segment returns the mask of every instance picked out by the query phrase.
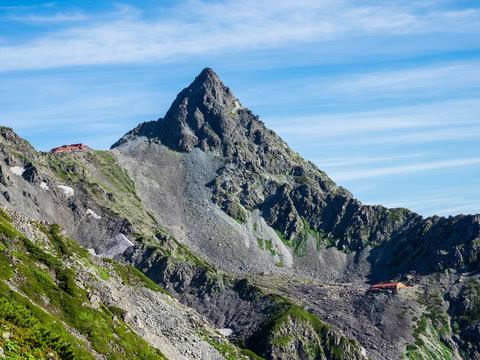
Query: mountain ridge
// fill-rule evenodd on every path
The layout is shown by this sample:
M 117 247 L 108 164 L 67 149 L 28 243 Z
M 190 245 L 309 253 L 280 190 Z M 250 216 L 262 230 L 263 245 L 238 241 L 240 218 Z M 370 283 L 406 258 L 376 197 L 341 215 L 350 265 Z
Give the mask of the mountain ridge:
M 190 152 L 194 147 L 220 154 L 227 159 L 228 165 L 218 170 L 218 175 L 208 186 L 212 189 L 214 201 L 229 215 L 240 220 L 243 216 L 243 208 L 250 210 L 258 208 L 271 226 L 282 233 L 288 241 L 298 240 L 309 229 L 325 232 L 337 238 L 337 247 L 352 250 L 359 250 L 370 244 L 376 245 L 389 237 L 401 236 L 402 229 L 413 228 L 424 220 L 421 216 L 406 209 L 388 209 L 378 205 L 370 206 L 361 204 L 350 192 L 338 186 L 323 172 L 314 165 L 302 159 L 283 142 L 273 131 L 266 129 L 262 122 L 250 110 L 243 108 L 228 87 L 224 85 L 212 69 L 206 67 L 188 87 L 181 91 L 163 118 L 136 128 L 120 139 L 112 148 L 116 147 L 134 137 L 144 137 L 157 140 L 173 150 Z M 289 174 L 294 180 L 273 182 L 266 178 L 279 174 Z M 177 137 L 172 143 L 171 128 L 178 129 Z M 437 217 L 431 217 L 427 220 L 435 224 Z M 265 171 L 269 176 L 256 176 Z M 265 187 L 262 183 L 270 182 Z M 231 193 L 238 194 L 232 198 Z M 238 173 L 247 174 L 241 177 Z
M 480 261 L 480 215 L 424 218 L 408 210 L 364 205 L 310 162 L 303 159 L 249 110 L 244 107 L 211 69 L 204 69 L 188 87 L 181 91 L 163 118 L 139 125 L 115 143 L 110 151 L 92 151 L 55 154 L 38 152 L 8 128 L 0 128 L 0 203 L 9 212 L 17 212 L 36 222 L 59 223 L 67 234 L 98 257 L 107 257 L 136 267 L 185 305 L 205 317 L 211 326 L 226 332 L 230 341 L 248 350 L 226 350 L 227 342 L 213 346 L 227 359 L 258 358 L 303 360 L 317 358 L 335 359 L 472 358 L 480 354 L 478 345 L 480 322 L 476 312 L 480 302 L 480 280 L 477 274 Z M 368 283 L 384 280 L 409 281 L 413 286 L 392 295 L 368 293 Z M 123 310 L 134 313 L 138 310 L 128 305 Z M 192 354 L 182 353 L 185 358 L 193 358 Z

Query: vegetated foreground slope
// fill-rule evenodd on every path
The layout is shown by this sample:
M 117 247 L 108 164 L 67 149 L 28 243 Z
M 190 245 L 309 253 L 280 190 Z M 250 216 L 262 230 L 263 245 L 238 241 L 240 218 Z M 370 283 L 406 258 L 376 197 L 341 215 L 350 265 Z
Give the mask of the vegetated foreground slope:
M 363 205 L 310 162 L 304 160 L 238 101 L 212 70 L 206 68 L 190 86 L 180 92 L 164 118 L 139 125 L 116 143 L 111 151 L 53 154 L 39 153 L 8 128 L 0 128 L 0 201 L 10 210 L 19 212 L 30 219 L 61 224 L 67 234 L 95 254 L 89 261 L 99 266 L 106 266 L 127 284 L 115 264 L 100 259 L 111 258 L 133 265 L 192 310 L 176 305 L 180 312 L 201 313 L 210 325 L 194 326 L 194 347 L 182 347 L 186 339 L 174 336 L 185 331 L 188 340 L 192 326 L 175 323 L 155 328 L 161 317 L 173 312 L 164 304 L 169 295 L 144 290 L 121 298 L 132 315 L 121 320 L 145 341 L 146 348 L 155 347 L 171 358 L 285 359 L 402 359 L 474 358 L 479 356 L 479 289 L 477 277 L 479 246 L 479 216 L 435 217 L 425 219 L 407 210 Z M 370 281 L 407 279 L 415 285 L 394 294 L 371 294 L 366 292 Z M 85 338 L 87 352 L 114 359 L 117 354 L 105 354 L 94 347 L 95 341 Z M 108 308 L 113 287 L 100 294 L 101 303 Z M 79 271 L 75 261 L 69 260 L 59 272 Z M 108 320 L 110 313 L 120 319 L 117 313 L 100 309 L 94 316 Z M 216 327 L 237 347 L 212 331 L 209 326 Z M 53 265 L 45 264 L 58 287 Z M 100 289 L 104 284 L 98 279 L 89 288 Z M 62 321 L 69 327 L 76 328 L 63 313 Z M 58 313 L 62 314 L 62 304 L 52 303 Z M 42 307 L 33 294 L 23 293 Z M 114 332 L 112 344 L 122 338 Z M 128 348 L 118 351 L 125 356 Z
M 193 311 L 183 306 L 169 294 L 134 267 L 120 264 L 110 259 L 93 256 L 75 242 L 64 236 L 59 226 L 30 221 L 16 214 L 11 215 L 0 209 L 0 261 L 2 266 L 0 276 L 0 328 L 2 336 L 0 343 L 2 357 L 10 359 L 186 359 L 198 357 L 208 359 L 225 359 L 215 347 L 224 347 L 243 359 L 249 359 L 206 323 Z

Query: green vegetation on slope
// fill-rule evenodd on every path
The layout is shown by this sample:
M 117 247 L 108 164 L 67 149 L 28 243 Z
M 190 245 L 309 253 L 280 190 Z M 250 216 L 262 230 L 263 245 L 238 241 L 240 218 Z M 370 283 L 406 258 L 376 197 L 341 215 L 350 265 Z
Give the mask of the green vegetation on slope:
M 126 172 L 119 164 L 114 154 L 110 151 L 102 151 L 98 150 L 80 154 L 78 153 L 47 154 L 44 159 L 46 163 L 46 167 L 53 171 L 58 178 L 63 180 L 66 184 L 78 187 L 92 196 L 97 202 L 101 206 L 118 216 L 127 219 L 136 225 L 139 232 L 148 233 L 150 229 L 155 227 L 156 221 L 151 214 L 145 211 L 136 192 L 135 185 Z
M 444 359 L 446 360 L 453 359 L 453 352 L 443 340 L 444 336 L 451 336 L 450 320 L 443 305 L 443 300 L 439 292 L 431 293 L 427 291 L 419 298 L 419 302 L 426 306 L 426 311 L 419 318 L 415 326 L 413 334 L 416 343 L 407 345 L 406 358 L 413 360 L 427 360 Z
M 19 358 L 16 354 L 30 354 L 35 358 L 42 359 L 52 351 L 58 359 L 91 359 L 86 349 L 86 345 L 76 340 L 60 324 L 65 323 L 83 335 L 94 350 L 108 359 L 165 359 L 161 353 L 147 344 L 142 338 L 137 335 L 120 319 L 115 316 L 118 312 L 108 308 L 102 304 L 95 306 L 89 302 L 88 290 L 78 285 L 77 273 L 73 267 L 65 265 L 84 261 L 89 255 L 86 251 L 71 240 L 61 235 L 60 229 L 56 224 L 48 228 L 36 224 L 49 238 L 49 246 L 54 252 L 48 253 L 38 244 L 33 242 L 15 230 L 8 215 L 1 211 L 0 216 L 0 236 L 2 247 L 0 261 L 3 265 L 0 280 L 1 293 L 0 300 L 0 324 L 14 335 L 9 343 L 4 342 L 9 357 L 13 359 Z M 115 271 L 121 274 L 128 274 L 131 278 L 140 279 L 139 284 L 158 288 L 130 269 L 115 263 Z M 11 290 L 4 281 L 9 279 L 30 301 Z M 48 313 L 33 305 L 30 300 L 44 308 Z
M 38 360 L 55 359 L 93 359 L 93 357 L 88 351 L 86 346 L 66 331 L 64 327 L 60 321 L 37 306 L 33 305 L 30 301 L 12 290 L 4 283 L 0 281 L 0 335 L 0 347 L 4 349 L 6 359 L 34 359 Z
M 264 360 L 264 359 L 251 351 L 247 349 L 241 349 L 233 345 L 227 341 L 219 337 L 220 336 L 215 336 L 207 332 L 198 330 L 198 334 L 207 342 L 215 348 L 219 353 L 223 355 L 226 360 Z
M 257 242 L 260 248 L 260 249 L 269 251 L 272 256 L 274 256 L 278 255 L 278 253 L 275 248 L 271 239 L 267 239 L 257 238 Z
M 308 239 L 313 238 L 315 242 L 317 251 L 318 251 L 323 247 L 331 247 L 336 246 L 336 240 L 324 232 L 318 231 L 311 227 L 309 223 L 306 219 L 302 219 L 303 227 L 303 231 L 299 234 L 291 239 L 286 238 L 284 234 L 280 231 L 276 230 L 277 235 L 282 241 L 286 245 L 292 249 L 295 255 L 300 256 L 305 256 L 308 251 Z
M 171 296 L 167 291 L 154 282 L 138 269 L 131 265 L 124 265 L 108 259 L 103 259 L 106 261 L 111 262 L 114 268 L 117 275 L 122 279 L 125 284 L 132 286 L 141 286 L 149 289 L 153 291 L 160 292 Z
M 304 354 L 303 359 L 323 359 L 325 358 L 335 360 L 358 359 L 362 359 L 361 350 L 358 344 L 353 341 L 335 334 L 330 326 L 321 321 L 319 318 L 295 304 L 283 298 L 276 295 L 268 295 L 277 305 L 277 309 L 257 334 L 249 340 L 251 348 L 258 353 L 267 356 L 270 354 L 280 354 L 296 360 L 300 354 Z

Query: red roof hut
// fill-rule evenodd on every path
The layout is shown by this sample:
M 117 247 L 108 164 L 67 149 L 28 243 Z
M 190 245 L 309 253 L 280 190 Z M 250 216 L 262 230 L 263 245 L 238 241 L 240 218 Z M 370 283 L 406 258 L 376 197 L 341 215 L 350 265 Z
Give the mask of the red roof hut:
M 400 289 L 408 286 L 400 282 L 387 282 L 385 283 L 380 283 L 372 285 L 370 287 L 368 291 L 371 292 L 396 292 Z
M 53 148 L 50 152 L 50 153 L 55 154 L 71 152 L 83 152 L 91 150 L 87 145 L 79 143 L 79 144 L 64 145 L 59 147 Z

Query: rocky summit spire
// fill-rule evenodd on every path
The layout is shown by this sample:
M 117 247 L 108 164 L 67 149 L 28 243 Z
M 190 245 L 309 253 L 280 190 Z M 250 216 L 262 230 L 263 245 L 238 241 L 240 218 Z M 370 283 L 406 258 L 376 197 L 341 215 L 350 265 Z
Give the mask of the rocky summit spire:
M 231 139 L 232 133 L 239 125 L 237 110 L 241 109 L 240 104 L 228 87 L 224 85 L 212 69 L 206 68 L 200 73 L 190 85 L 179 93 L 161 123 L 163 135 L 161 137 L 163 143 L 178 150 L 189 151 L 196 146 L 206 150 L 222 150 L 222 144 Z
M 206 67 L 208 68 L 204 68 L 189 86 L 188 88 L 192 89 L 209 88 L 213 87 L 224 86 L 217 74 L 213 71 L 213 69 Z
M 140 136 L 158 139 L 163 144 L 177 151 L 190 151 L 196 147 L 206 150 L 210 150 L 225 155 L 234 153 L 232 145 L 244 142 L 247 129 L 251 128 L 252 121 L 261 124 L 251 112 L 243 107 L 228 87 L 224 85 L 215 72 L 209 68 L 204 68 L 191 84 L 179 93 L 169 109 L 163 119 L 142 124 L 128 133 L 111 147 L 119 146 L 132 138 Z

